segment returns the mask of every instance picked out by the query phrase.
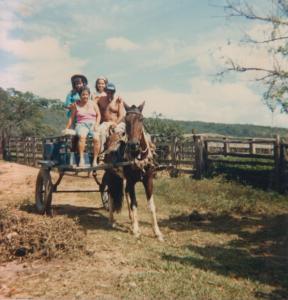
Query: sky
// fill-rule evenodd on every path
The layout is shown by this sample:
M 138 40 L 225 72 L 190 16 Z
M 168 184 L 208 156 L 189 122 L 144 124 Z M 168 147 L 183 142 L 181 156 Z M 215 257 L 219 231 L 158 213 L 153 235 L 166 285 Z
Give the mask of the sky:
M 269 67 L 273 62 L 265 49 L 249 48 L 239 42 L 245 33 L 258 37 L 265 34 L 266 24 L 256 24 L 248 21 L 226 19 L 223 8 L 224 0 L 107 0 L 103 1 L 93 0 L 0 0 L 0 86 L 4 88 L 12 87 L 22 91 L 30 91 L 40 96 L 64 100 L 71 88 L 70 79 L 73 74 L 80 73 L 88 77 L 90 87 L 93 91 L 96 77 L 103 75 L 116 85 L 117 93 L 129 104 L 140 104 L 145 99 L 144 115 L 149 116 L 161 113 L 164 117 L 180 120 L 249 124 L 288 127 L 288 116 L 277 112 L 272 115 L 262 102 L 263 87 L 254 83 L 252 75 L 227 74 L 221 81 L 215 74 L 224 69 L 227 58 L 232 57 L 243 63 Z M 257 0 L 248 1 L 263 9 Z

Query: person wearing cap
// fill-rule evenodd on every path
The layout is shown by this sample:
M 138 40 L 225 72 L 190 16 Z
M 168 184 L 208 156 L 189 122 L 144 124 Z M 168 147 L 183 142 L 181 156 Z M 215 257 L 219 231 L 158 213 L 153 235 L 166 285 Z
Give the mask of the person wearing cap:
M 66 114 L 68 119 L 71 115 L 71 112 L 72 104 L 81 99 L 79 93 L 82 88 L 87 86 L 88 82 L 87 78 L 83 75 L 79 74 L 76 74 L 71 77 L 71 79 L 72 89 L 67 96 L 64 104 L 66 109 L 68 110 Z
M 101 116 L 101 123 L 99 127 L 101 149 L 103 152 L 105 143 L 110 133 L 110 128 L 113 128 L 113 131 L 119 133 L 125 133 L 125 128 L 124 117 L 125 113 L 123 101 L 119 96 L 115 96 L 116 90 L 115 84 L 108 82 L 105 89 L 106 95 L 105 97 L 100 97 L 97 102 L 100 110 Z

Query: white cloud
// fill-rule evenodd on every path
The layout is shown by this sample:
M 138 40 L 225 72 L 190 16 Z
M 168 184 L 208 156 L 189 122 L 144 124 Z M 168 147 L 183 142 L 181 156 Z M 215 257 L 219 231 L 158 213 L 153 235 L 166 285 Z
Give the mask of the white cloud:
M 56 38 L 49 36 L 45 36 L 37 39 L 26 41 L 21 39 L 11 38 L 9 35 L 9 31 L 19 25 L 19 20 L 14 15 L 10 15 L 5 19 L 0 21 L 6 26 L 1 27 L 0 36 L 0 49 L 14 55 L 19 62 L 10 65 L 0 71 L 0 78 L 1 86 L 5 88 L 12 87 L 24 91 L 28 90 L 45 97 L 57 97 L 62 96 L 64 98 L 67 92 L 67 84 L 71 75 L 81 71 L 87 61 L 72 56 L 69 47 L 61 44 Z
M 127 51 L 136 50 L 140 48 L 140 46 L 135 43 L 124 37 L 113 37 L 106 39 L 105 44 L 108 49 L 112 50 L 116 50 Z
M 271 114 L 265 106 L 261 102 L 259 95 L 256 94 L 243 83 L 212 83 L 203 78 L 195 78 L 191 80 L 191 91 L 188 93 L 180 93 L 172 92 L 158 88 L 149 89 L 144 91 L 132 92 L 124 92 L 126 103 L 139 105 L 144 99 L 146 102 L 144 113 L 146 116 L 151 115 L 155 111 L 169 118 L 183 120 L 199 120 L 208 122 L 229 123 L 245 123 L 261 125 L 271 125 Z M 277 114 L 275 117 L 274 125 L 287 127 L 288 116 Z

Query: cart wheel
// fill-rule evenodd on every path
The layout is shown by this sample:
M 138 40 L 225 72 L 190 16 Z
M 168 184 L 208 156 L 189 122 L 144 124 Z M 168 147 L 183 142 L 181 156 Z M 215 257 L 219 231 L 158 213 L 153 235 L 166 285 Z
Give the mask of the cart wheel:
M 101 194 L 102 203 L 104 208 L 108 211 L 109 211 L 109 195 L 108 191 L 102 191 Z
M 52 215 L 51 203 L 52 201 L 53 185 L 51 179 L 50 170 L 42 168 L 39 172 L 37 177 L 36 184 L 35 197 L 36 207 L 37 211 L 41 214 L 45 214 Z

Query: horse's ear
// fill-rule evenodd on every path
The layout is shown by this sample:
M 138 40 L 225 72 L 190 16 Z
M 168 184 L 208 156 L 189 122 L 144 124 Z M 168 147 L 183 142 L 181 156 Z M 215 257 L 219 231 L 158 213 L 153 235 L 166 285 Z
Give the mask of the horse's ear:
M 145 102 L 144 100 L 142 104 L 138 106 L 138 108 L 140 111 L 141 113 L 143 109 L 145 104 Z
M 130 108 L 129 105 L 126 104 L 124 100 L 123 102 L 126 113 Z

